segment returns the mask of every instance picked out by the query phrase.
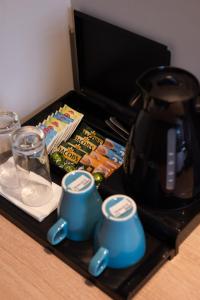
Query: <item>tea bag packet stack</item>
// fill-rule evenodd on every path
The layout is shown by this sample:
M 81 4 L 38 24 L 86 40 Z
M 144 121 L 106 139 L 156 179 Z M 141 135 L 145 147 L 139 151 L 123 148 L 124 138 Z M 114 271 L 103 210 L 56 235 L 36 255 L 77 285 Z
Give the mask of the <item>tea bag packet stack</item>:
M 107 138 L 106 138 L 104 142 L 103 146 L 111 150 L 115 153 L 120 157 L 123 158 L 125 154 L 125 147 L 121 145 L 120 144 L 113 141 Z
M 66 105 L 63 105 L 65 106 L 59 109 L 59 113 L 67 117 L 74 121 L 72 121 L 69 127 L 69 130 L 64 135 L 63 140 L 68 140 L 74 132 L 81 121 L 84 115 L 81 113 L 73 109 Z
M 105 177 L 109 177 L 114 171 L 120 167 L 120 164 L 111 160 L 108 158 L 100 154 L 96 151 L 92 151 L 89 156 L 97 161 L 98 161 L 98 165 L 94 168 L 93 173 L 97 173 L 98 172 L 103 173 Z
M 62 136 L 63 134 L 68 128 L 67 124 L 54 117 L 54 114 L 53 114 L 47 118 L 43 123 L 44 125 L 48 126 L 52 126 L 56 132 L 57 133 L 55 138 L 54 139 L 52 146 L 52 147 L 49 152 L 61 142 Z
M 43 130 L 43 131 L 45 135 L 45 140 L 48 153 L 50 152 L 53 147 L 54 143 L 55 140 L 57 136 L 57 132 L 53 126 L 49 125 L 50 126 L 43 124 L 45 123 L 40 123 L 35 127 L 37 127 Z
M 83 117 L 83 114 L 82 114 L 77 111 L 66 105 L 62 107 L 57 111 L 53 113 L 49 116 L 43 122 L 38 124 L 37 127 L 41 128 L 44 131 L 45 135 L 46 144 L 48 153 L 50 153 L 60 145 L 62 141 L 69 139 L 70 137 L 76 129 Z
M 108 148 L 104 145 L 100 145 L 96 150 L 96 152 L 104 156 L 105 156 L 111 160 L 116 162 L 120 164 L 124 163 L 123 162 L 123 156 L 119 155 L 119 153 Z
M 125 148 L 121 145 L 111 140 L 106 138 L 97 132 L 92 128 L 83 122 L 82 121 L 77 129 L 73 134 L 67 141 L 63 141 L 60 145 L 53 149 L 52 153 L 50 154 L 50 158 L 52 162 L 67 172 L 77 169 L 82 170 L 86 170 L 94 175 L 99 174 L 103 179 L 109 177 L 114 171 L 120 167 L 123 162 L 123 159 Z
M 82 123 L 79 128 L 83 131 L 80 133 L 76 131 L 73 136 L 78 139 L 83 143 L 87 141 L 87 143 L 90 142 L 89 146 L 91 146 L 91 152 L 83 157 L 80 161 L 80 165 L 82 164 L 86 170 L 92 172 L 93 174 L 98 173 L 102 173 L 105 178 L 109 177 L 114 171 L 120 167 L 123 162 L 124 153 L 125 151 L 125 147 L 111 140 L 104 137 L 88 126 Z M 84 135 L 87 137 L 82 138 L 82 135 Z M 99 151 L 102 150 L 104 151 Z
M 51 160 L 62 168 L 66 171 L 70 171 L 75 168 L 76 169 L 85 169 L 91 172 L 95 168 L 91 164 L 87 165 L 81 162 L 82 158 L 87 154 L 87 155 L 93 150 L 97 148 L 100 143 L 102 144 L 105 138 L 98 134 L 91 128 L 84 123 L 82 123 L 69 140 L 65 142 L 65 141 L 61 143 L 58 147 L 54 148 L 50 156 Z

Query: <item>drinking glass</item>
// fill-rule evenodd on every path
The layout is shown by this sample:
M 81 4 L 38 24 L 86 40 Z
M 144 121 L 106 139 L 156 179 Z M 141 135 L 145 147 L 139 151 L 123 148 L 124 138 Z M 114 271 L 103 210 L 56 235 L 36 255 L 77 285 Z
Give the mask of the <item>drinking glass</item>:
M 16 113 L 8 111 L 0 111 L 0 186 L 4 188 L 13 188 L 17 187 L 18 183 L 15 166 L 13 162 L 12 155 L 11 136 L 14 131 L 19 128 L 20 128 L 20 123 L 18 115 Z
M 22 202 L 27 205 L 35 207 L 44 205 L 51 200 L 52 196 L 52 188 L 48 156 L 45 143 L 45 136 L 42 130 L 36 127 L 32 126 L 24 126 L 14 132 L 12 136 L 12 147 L 13 155 L 19 179 L 21 198 Z

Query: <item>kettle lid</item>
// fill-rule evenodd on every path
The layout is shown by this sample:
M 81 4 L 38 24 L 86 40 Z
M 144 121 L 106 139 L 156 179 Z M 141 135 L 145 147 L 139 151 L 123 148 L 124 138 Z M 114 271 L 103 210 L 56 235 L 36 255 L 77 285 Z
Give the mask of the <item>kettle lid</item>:
M 199 95 L 200 89 L 199 83 L 197 79 L 194 75 L 187 71 L 179 68 L 173 67 L 167 67 L 161 66 L 148 70 L 139 77 L 136 83 L 142 91 L 142 92 L 146 93 L 151 97 L 160 100 L 165 101 L 170 103 L 177 102 L 187 101 L 195 98 Z

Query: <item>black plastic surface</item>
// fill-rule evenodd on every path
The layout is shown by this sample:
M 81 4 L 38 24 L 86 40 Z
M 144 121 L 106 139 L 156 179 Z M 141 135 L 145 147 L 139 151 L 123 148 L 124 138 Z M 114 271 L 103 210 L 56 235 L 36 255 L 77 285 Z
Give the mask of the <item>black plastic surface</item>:
M 143 36 L 134 33 L 80 12 L 75 10 L 74 14 L 75 20 L 75 24 L 78 73 L 79 87 L 81 91 L 86 91 L 94 92 L 95 96 L 99 95 L 107 97 L 117 103 L 126 107 L 136 91 L 135 82 L 139 75 L 149 68 L 162 65 L 167 66 L 170 62 L 170 52 L 165 45 L 149 39 Z

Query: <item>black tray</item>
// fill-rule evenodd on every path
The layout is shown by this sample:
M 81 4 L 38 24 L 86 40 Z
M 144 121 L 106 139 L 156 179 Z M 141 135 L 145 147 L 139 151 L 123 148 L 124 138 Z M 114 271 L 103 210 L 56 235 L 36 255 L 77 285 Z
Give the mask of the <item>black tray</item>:
M 166 261 L 166 260 L 174 255 L 174 251 L 170 249 L 160 241 L 145 231 L 147 242 L 147 250 L 144 258 L 139 263 L 132 267 L 121 270 L 117 270 L 107 269 L 102 275 L 97 278 L 93 278 L 87 271 L 89 261 L 93 254 L 92 245 L 92 241 L 84 242 L 75 242 L 68 240 L 66 240 L 59 245 L 53 246 L 48 243 L 46 239 L 46 234 L 51 225 L 55 222 L 57 217 L 56 212 L 51 213 L 44 221 L 40 223 L 19 209 L 2 197 L 0 197 L 0 210 L 3 216 L 4 216 L 50 251 L 86 278 L 91 281 L 103 291 L 115 299 L 127 299 L 135 294 L 144 284 Z
M 67 240 L 63 241 L 60 245 L 54 246 L 50 245 L 46 239 L 46 233 L 51 226 L 56 220 L 57 216 L 55 211 L 48 216 L 44 221 L 40 223 L 25 213 L 2 197 L 0 197 L 0 212 L 8 219 L 33 238 L 46 248 L 48 249 L 78 272 L 91 281 L 114 299 L 127 299 L 134 295 L 155 272 L 169 259 L 173 257 L 175 253 L 174 249 L 145 229 L 145 233 L 147 241 L 147 250 L 145 256 L 139 263 L 132 267 L 125 269 L 117 270 L 107 269 L 102 275 L 97 278 L 92 277 L 88 272 L 88 263 L 93 254 L 92 245 L 92 241 L 84 242 L 75 242 Z M 104 123 L 104 119 L 100 118 L 96 119 L 98 114 L 101 113 L 101 109 L 95 110 L 93 109 L 93 114 L 90 114 L 88 107 L 86 113 L 82 97 L 75 92 L 70 92 L 24 124 L 35 125 L 47 117 L 47 116 L 66 103 L 85 114 L 85 118 L 89 123 L 95 124 L 104 135 L 111 138 L 115 138 Z M 51 173 L 53 181 L 60 185 L 63 174 L 62 170 L 51 166 Z M 107 190 L 101 189 L 102 194 Z

